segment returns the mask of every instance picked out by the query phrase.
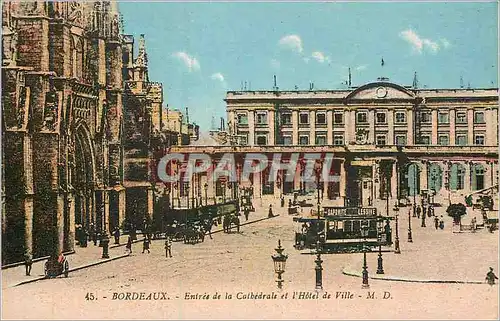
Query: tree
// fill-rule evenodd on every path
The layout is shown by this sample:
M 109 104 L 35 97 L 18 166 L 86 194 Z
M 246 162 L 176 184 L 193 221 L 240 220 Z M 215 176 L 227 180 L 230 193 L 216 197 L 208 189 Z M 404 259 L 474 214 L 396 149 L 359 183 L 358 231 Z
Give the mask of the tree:
M 454 223 L 456 224 L 460 224 L 461 218 L 462 216 L 466 214 L 466 207 L 464 204 L 460 203 L 456 204 L 453 204 L 449 205 L 446 211 L 449 214 L 447 215 L 451 217 L 454 219 Z

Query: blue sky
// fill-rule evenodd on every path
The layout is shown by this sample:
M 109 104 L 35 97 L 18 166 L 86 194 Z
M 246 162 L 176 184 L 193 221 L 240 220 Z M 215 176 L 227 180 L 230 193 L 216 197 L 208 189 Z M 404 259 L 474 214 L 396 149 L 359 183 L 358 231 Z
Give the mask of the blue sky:
M 498 87 L 498 58 L 497 3 L 443 3 L 323 3 L 271 3 L 236 3 L 220 2 L 216 3 L 144 2 L 119 2 L 125 23 L 125 33 L 134 35 L 145 34 L 148 54 L 150 79 L 164 83 L 165 105 L 183 110 L 189 106 L 191 120 L 199 124 L 202 130 L 210 129 L 212 116 L 217 118 L 225 116 L 224 94 L 229 90 L 241 90 L 241 82 L 247 82 L 247 88 L 254 90 L 273 89 L 273 75 L 277 75 L 279 89 L 308 89 L 311 81 L 316 89 L 333 89 L 344 88 L 342 82 L 347 80 L 348 66 L 352 68 L 352 85 L 357 86 L 370 82 L 381 76 L 389 77 L 390 81 L 404 85 L 412 85 L 413 73 L 417 70 L 420 86 L 439 88 L 459 88 L 461 75 L 465 86 L 470 82 L 471 87 Z M 385 64 L 381 66 L 382 56 Z

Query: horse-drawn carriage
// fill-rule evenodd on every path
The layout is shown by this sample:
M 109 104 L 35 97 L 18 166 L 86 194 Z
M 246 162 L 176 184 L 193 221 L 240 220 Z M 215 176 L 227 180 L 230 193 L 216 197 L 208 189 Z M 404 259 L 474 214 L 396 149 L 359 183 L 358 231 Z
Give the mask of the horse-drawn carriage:
M 50 278 L 54 278 L 60 275 L 64 274 L 65 277 L 68 277 L 69 269 L 69 263 L 67 259 L 62 254 L 58 256 L 60 257 L 52 257 L 47 260 L 44 265 L 44 273 L 45 277 Z

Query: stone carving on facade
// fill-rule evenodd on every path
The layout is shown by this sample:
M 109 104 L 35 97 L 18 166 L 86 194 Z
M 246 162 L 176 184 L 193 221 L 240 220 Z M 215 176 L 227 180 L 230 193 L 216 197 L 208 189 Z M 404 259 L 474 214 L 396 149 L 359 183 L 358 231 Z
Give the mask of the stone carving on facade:
M 364 145 L 368 144 L 368 130 L 361 128 L 356 130 L 356 144 L 360 145 Z
M 45 4 L 44 2 L 36 1 L 21 1 L 19 5 L 20 13 L 26 15 L 41 15 L 45 14 Z
M 79 2 L 74 1 L 76 2 L 70 1 L 72 2 L 69 2 L 68 18 L 67 19 L 68 21 L 78 25 L 81 25 L 83 21 L 83 11 L 82 4 Z
M 17 50 L 17 33 L 7 26 L 2 26 L 2 66 L 16 66 Z
M 43 129 L 50 131 L 55 131 L 57 126 L 58 120 L 58 107 L 59 102 L 58 95 L 56 91 L 50 91 L 46 93 L 46 97 L 43 115 Z
M 18 101 L 17 118 L 17 127 L 21 129 L 24 125 L 26 112 L 26 96 L 28 92 L 27 88 L 23 86 L 23 87 L 20 88 L 20 93 Z

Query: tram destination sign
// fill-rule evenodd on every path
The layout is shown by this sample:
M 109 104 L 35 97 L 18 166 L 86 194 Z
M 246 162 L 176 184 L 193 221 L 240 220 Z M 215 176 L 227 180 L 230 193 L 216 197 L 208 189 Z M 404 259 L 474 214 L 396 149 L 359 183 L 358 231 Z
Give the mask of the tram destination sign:
M 373 217 L 377 216 L 377 213 L 376 208 L 371 208 L 349 207 L 324 207 L 324 215 L 327 216 L 356 216 Z

